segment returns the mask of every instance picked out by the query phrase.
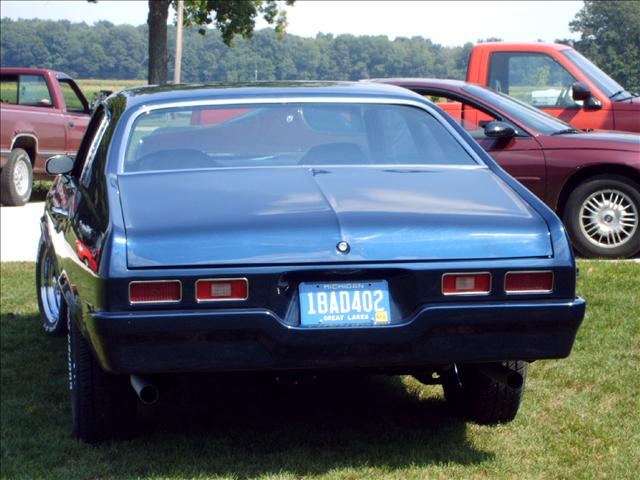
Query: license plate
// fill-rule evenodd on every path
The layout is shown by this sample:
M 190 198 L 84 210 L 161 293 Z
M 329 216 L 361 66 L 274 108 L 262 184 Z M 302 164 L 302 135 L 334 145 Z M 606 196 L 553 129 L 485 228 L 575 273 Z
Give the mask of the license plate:
M 391 323 L 388 285 L 386 281 L 363 281 L 361 282 L 310 283 L 301 283 L 299 287 L 299 293 L 301 317 L 301 326 L 339 326 L 362 325 L 383 325 Z

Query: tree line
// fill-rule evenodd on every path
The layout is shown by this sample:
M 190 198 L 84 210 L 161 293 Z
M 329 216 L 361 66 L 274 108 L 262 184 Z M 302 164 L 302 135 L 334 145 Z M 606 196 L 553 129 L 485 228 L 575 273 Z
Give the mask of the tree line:
M 236 37 L 231 47 L 226 46 L 219 30 L 209 28 L 204 36 L 200 25 L 184 28 L 182 67 L 182 82 L 243 82 L 256 80 L 353 80 L 381 77 L 428 77 L 464 79 L 468 59 L 474 44 L 468 42 L 461 46 L 446 47 L 423 37 L 401 37 L 391 40 L 385 36 L 366 36 L 319 34 L 313 39 L 289 34 L 282 38 L 272 29 L 264 29 L 253 33 L 251 38 Z M 148 26 L 117 25 L 104 21 L 92 24 L 45 20 L 13 20 L 4 17 L 0 22 L 1 41 L 0 64 L 4 66 L 25 66 L 58 69 L 78 78 L 117 79 L 146 79 L 148 71 Z M 570 24 L 571 30 L 581 34 L 580 40 L 556 40 L 573 46 L 630 91 L 640 92 L 640 2 L 603 2 L 585 1 L 583 8 Z M 175 44 L 175 26 L 168 26 L 169 64 L 168 79 L 173 77 L 173 52 L 171 46 Z
M 256 31 L 251 39 L 235 38 L 231 48 L 225 45 L 219 32 L 211 29 L 203 36 L 197 27 L 184 28 L 184 41 L 182 63 L 182 78 L 184 82 L 222 81 L 227 82 L 262 80 L 332 79 L 341 80 L 396 76 L 423 76 L 464 79 L 466 71 L 466 64 L 473 45 L 468 43 L 460 47 L 445 47 L 422 37 L 389 39 L 385 36 L 365 36 L 318 34 L 314 39 L 289 34 L 280 39 L 272 28 Z M 145 79 L 147 75 L 147 26 L 115 25 L 104 20 L 91 25 L 66 21 L 36 20 L 12 20 L 4 17 L 1 22 L 1 66 L 24 66 L 56 69 L 78 78 L 129 79 Z M 168 45 L 175 45 L 175 27 L 168 26 Z M 169 79 L 173 76 L 173 52 L 169 48 Z

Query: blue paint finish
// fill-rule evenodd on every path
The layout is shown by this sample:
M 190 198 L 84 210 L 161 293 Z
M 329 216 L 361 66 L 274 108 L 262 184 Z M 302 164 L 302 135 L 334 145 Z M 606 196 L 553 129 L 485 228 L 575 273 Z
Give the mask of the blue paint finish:
M 455 362 L 501 361 L 507 359 L 559 358 L 568 355 L 584 313 L 584 302 L 575 296 L 575 261 L 562 223 L 550 209 L 501 169 L 451 118 L 442 117 L 484 164 L 475 168 L 401 167 L 244 168 L 117 175 L 128 120 L 147 105 L 227 99 L 341 96 L 419 102 L 439 110 L 420 96 L 399 87 L 361 83 L 304 83 L 216 88 L 209 86 L 141 88 L 123 91 L 107 100 L 114 127 L 107 155 L 104 188 L 68 197 L 109 206 L 104 230 L 96 231 L 103 259 L 98 273 L 89 277 L 80 263 L 69 271 L 69 282 L 79 287 L 76 297 L 89 311 L 76 318 L 104 368 L 121 373 L 380 367 L 416 367 Z M 300 326 L 300 284 L 384 279 L 388 284 L 392 323 L 388 325 L 332 328 Z M 183 286 L 183 301 L 168 305 L 128 305 L 127 288 L 130 280 L 179 279 Z M 249 299 L 205 305 L 195 302 L 195 282 L 200 278 L 248 278 Z M 444 297 L 439 289 L 443 272 L 488 271 L 492 276 L 492 291 L 486 296 Z M 550 294 L 510 296 L 503 291 L 505 272 L 516 270 L 552 270 L 556 287 Z M 338 253 L 335 245 L 345 239 L 351 246 L 348 254 Z M 48 198 L 46 216 L 51 217 L 51 202 Z M 72 208 L 71 225 L 78 220 Z M 76 178 L 68 186 L 77 190 Z M 83 283 L 79 270 L 89 279 Z
M 122 175 L 119 181 L 127 237 L 128 267 L 133 268 L 163 266 L 258 264 L 375 262 L 486 258 L 544 257 L 552 254 L 547 226 L 539 215 L 488 169 L 324 167 L 319 173 L 304 167 L 271 169 L 231 169 Z M 343 239 L 352 247 L 348 254 L 338 253 L 335 245 Z

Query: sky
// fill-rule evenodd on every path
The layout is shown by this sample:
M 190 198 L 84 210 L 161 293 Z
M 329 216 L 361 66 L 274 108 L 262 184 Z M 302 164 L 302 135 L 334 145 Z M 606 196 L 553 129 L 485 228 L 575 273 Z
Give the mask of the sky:
M 421 36 L 446 46 L 462 45 L 466 42 L 492 37 L 514 42 L 532 42 L 540 39 L 551 42 L 559 38 L 578 38 L 569 31 L 568 24 L 584 4 L 580 1 L 342 1 L 299 1 L 292 7 L 287 7 L 288 23 L 288 33 L 311 38 L 319 33 L 366 35 L 385 35 L 391 38 Z M 24 1 L 2 0 L 0 4 L 0 16 L 12 18 L 66 19 L 75 22 L 86 22 L 90 24 L 100 20 L 106 20 L 116 24 L 140 25 L 146 22 L 148 7 L 147 0 L 129 1 L 99 0 L 96 4 L 82 0 L 50 1 Z M 257 29 L 267 26 L 265 21 L 257 23 Z M 173 11 L 169 18 L 173 22 Z

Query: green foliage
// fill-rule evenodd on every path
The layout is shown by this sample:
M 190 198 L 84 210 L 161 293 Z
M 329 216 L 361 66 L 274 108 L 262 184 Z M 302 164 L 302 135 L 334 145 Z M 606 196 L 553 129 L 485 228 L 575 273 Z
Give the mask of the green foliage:
M 235 34 L 248 38 L 252 36 L 255 26 L 255 19 L 260 13 L 269 24 L 275 23 L 275 30 L 279 35 L 283 34 L 286 28 L 286 11 L 279 10 L 277 0 L 247 0 L 230 2 L 226 0 L 186 0 L 184 6 L 184 25 L 188 26 L 197 25 L 202 27 L 198 31 L 203 34 L 207 32 L 204 27 L 212 24 L 221 32 L 223 41 L 226 45 L 230 45 Z M 286 4 L 290 6 L 294 4 L 295 0 L 286 0 Z
M 584 6 L 577 14 L 574 20 L 570 24 L 571 31 L 581 33 L 580 39 L 572 43 L 574 47 L 631 92 L 640 92 L 640 2 L 634 1 L 585 1 Z
M 399 37 L 392 41 L 385 36 L 364 36 L 319 34 L 313 39 L 288 34 L 280 40 L 273 29 L 258 30 L 250 39 L 238 38 L 230 49 L 225 44 L 221 31 L 207 30 L 207 35 L 200 35 L 197 25 L 184 29 L 182 76 L 183 82 L 233 81 L 272 80 L 324 79 L 352 80 L 396 76 L 416 76 L 464 79 L 466 66 L 473 44 L 469 42 L 461 47 L 444 47 L 422 37 Z M 93 26 L 65 21 L 33 20 L 12 20 L 5 18 L 0 22 L 2 33 L 1 66 L 27 66 L 59 69 L 77 78 L 98 78 L 127 80 L 147 78 L 147 26 L 114 25 L 108 22 L 98 22 Z M 168 45 L 175 43 L 175 27 L 169 26 Z M 169 48 L 169 78 L 173 75 L 173 49 Z

